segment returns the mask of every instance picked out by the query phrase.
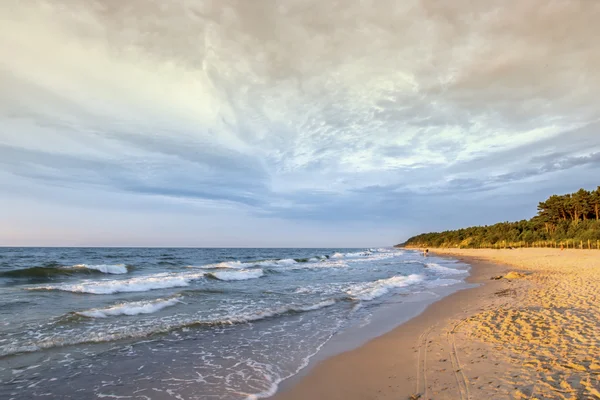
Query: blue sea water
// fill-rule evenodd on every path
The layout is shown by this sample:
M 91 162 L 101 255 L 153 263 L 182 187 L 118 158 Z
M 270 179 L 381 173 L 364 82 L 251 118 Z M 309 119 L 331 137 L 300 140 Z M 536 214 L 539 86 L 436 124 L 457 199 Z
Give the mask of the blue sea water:
M 56 398 L 73 399 L 125 396 L 142 399 L 240 399 L 266 397 L 273 394 L 282 380 L 295 375 L 328 343 L 353 327 L 366 325 L 377 310 L 392 302 L 407 302 L 420 293 L 435 293 L 436 288 L 459 287 L 468 273 L 468 266 L 451 260 L 423 256 L 418 252 L 391 248 L 369 249 L 221 249 L 101 248 L 0 248 L 0 399 Z

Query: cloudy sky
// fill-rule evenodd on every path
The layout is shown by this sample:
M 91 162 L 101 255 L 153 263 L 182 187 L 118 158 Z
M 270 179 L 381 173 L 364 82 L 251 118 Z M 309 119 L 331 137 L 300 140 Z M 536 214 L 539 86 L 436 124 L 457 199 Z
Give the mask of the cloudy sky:
M 373 246 L 395 244 L 418 232 L 532 217 L 538 201 L 549 195 L 600 185 L 600 1 L 500 0 L 496 1 L 276 0 L 1 0 L 0 13 L 0 245 L 295 246 Z

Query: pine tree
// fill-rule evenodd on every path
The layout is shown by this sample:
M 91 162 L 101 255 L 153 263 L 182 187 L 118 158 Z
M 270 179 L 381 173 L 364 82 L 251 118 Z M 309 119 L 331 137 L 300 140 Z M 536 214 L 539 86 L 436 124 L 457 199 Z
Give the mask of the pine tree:
M 458 246 L 465 247 L 487 247 L 496 246 L 500 243 L 511 243 L 519 245 L 536 241 L 544 241 L 548 240 L 556 242 L 566 240 L 596 243 L 600 248 L 600 185 L 596 190 L 590 191 L 583 189 L 571 194 L 553 195 L 538 204 L 538 214 L 530 220 L 524 220 L 516 222 L 504 222 L 489 226 L 477 226 L 460 229 L 456 231 L 447 231 L 439 233 L 430 233 L 419 235 L 409 239 L 405 245 L 419 245 L 435 247 L 443 246 L 450 247 Z
M 572 197 L 573 205 L 575 209 L 576 216 L 576 220 L 579 221 L 579 218 L 586 220 L 588 219 L 588 215 L 591 210 L 591 193 L 581 187 Z
M 590 195 L 590 204 L 592 209 L 595 216 L 596 221 L 600 221 L 600 186 L 598 186 L 596 190 L 592 191 Z

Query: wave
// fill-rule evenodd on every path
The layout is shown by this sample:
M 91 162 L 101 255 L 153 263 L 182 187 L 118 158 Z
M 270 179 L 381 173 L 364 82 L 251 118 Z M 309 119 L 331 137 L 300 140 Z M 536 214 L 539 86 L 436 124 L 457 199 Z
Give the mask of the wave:
M 210 269 L 239 269 L 244 267 L 243 263 L 239 261 L 231 261 L 227 262 L 223 262 L 198 266 L 188 266 L 188 268 Z
M 247 262 L 246 265 L 251 265 L 265 267 L 282 267 L 296 265 L 296 264 L 308 262 L 309 259 L 273 259 L 271 260 L 266 260 Z
M 402 252 L 386 249 L 371 249 L 363 251 L 344 253 L 337 252 L 329 256 L 324 257 L 330 259 L 345 259 L 349 262 L 353 262 L 372 261 L 380 260 L 397 257 L 402 255 Z
M 342 260 L 329 260 L 322 260 L 312 263 L 308 263 L 297 266 L 291 269 L 310 269 L 333 268 L 347 268 L 348 264 Z
M 225 281 L 229 281 L 246 280 L 259 278 L 263 276 L 264 274 L 262 269 L 255 269 L 251 270 L 247 270 L 225 271 L 219 271 L 215 272 L 207 273 L 207 276 L 215 278 L 219 280 Z
M 298 258 L 292 259 L 298 263 L 314 262 L 319 260 L 317 259 L 319 258 L 313 257 L 309 258 Z
M 49 278 L 57 276 L 68 276 L 78 272 L 71 269 L 60 267 L 32 267 L 28 268 L 0 272 L 0 277 L 21 278 Z
M 95 343 L 110 342 L 118 340 L 140 338 L 155 334 L 166 333 L 178 329 L 241 324 L 280 316 L 292 313 L 308 312 L 332 306 L 337 303 L 333 298 L 310 304 L 298 304 L 223 316 L 219 318 L 195 320 L 191 319 L 178 321 L 170 319 L 162 320 L 154 320 L 150 325 L 133 325 L 128 329 L 120 329 L 116 332 L 102 332 L 97 328 L 74 335 L 70 329 L 69 334 L 61 335 L 52 334 L 47 338 L 21 343 L 13 343 L 5 345 L 0 345 L 0 357 L 20 353 L 33 352 L 45 349 L 88 343 Z
M 324 255 L 313 257 L 302 258 L 274 259 L 247 261 L 243 262 L 239 261 L 229 261 L 199 266 L 190 265 L 188 268 L 209 269 L 243 269 L 252 266 L 267 268 L 271 268 L 290 267 L 290 269 L 319 268 L 327 266 L 342 267 L 347 267 L 347 264 L 340 264 L 340 259 L 345 259 L 349 262 L 357 262 L 367 260 L 376 260 L 394 257 L 402 254 L 402 252 L 387 250 L 381 254 L 377 254 L 377 250 L 370 249 L 364 251 L 344 253 L 336 252 L 331 255 Z M 321 264 L 328 262 L 332 264 Z
M 110 265 L 92 265 L 80 264 L 72 266 L 62 266 L 54 263 L 51 265 L 33 267 L 0 272 L 0 277 L 19 278 L 48 278 L 73 275 L 78 274 L 91 274 L 95 273 L 116 274 L 124 274 L 128 272 L 128 267 L 122 264 Z
M 295 259 L 269 260 L 253 263 L 253 265 L 275 269 L 272 271 L 291 270 L 295 270 L 312 269 L 332 267 L 348 267 L 348 264 L 342 260 L 334 260 L 326 258 L 318 259 L 320 258 L 310 258 L 306 259 L 299 259 L 307 261 L 299 261 Z
M 309 306 L 299 307 L 292 307 L 289 311 L 298 312 L 311 311 L 316 310 L 334 305 L 336 301 L 332 299 L 328 299 L 330 300 L 325 300 L 315 304 Z
M 348 258 L 349 258 L 368 257 L 374 254 L 373 253 L 372 251 L 360 251 L 362 252 L 346 253 L 344 256 Z
M 444 275 L 453 275 L 468 274 L 468 270 L 461 270 L 447 267 L 440 265 L 436 263 L 428 263 L 424 265 L 431 270 L 433 270 L 438 273 Z
M 275 261 L 275 264 L 284 266 L 289 265 L 294 265 L 300 263 L 306 262 L 309 260 L 307 259 L 297 259 L 299 260 L 293 259 L 283 259 Z
M 247 265 L 257 266 L 265 268 L 274 268 L 269 270 L 274 272 L 284 270 L 296 270 L 311 269 L 326 268 L 330 267 L 335 268 L 341 268 L 348 267 L 348 265 L 345 261 L 338 259 L 327 258 L 323 256 L 322 258 L 316 258 L 316 257 L 300 259 L 290 259 L 268 260 L 244 263 Z
M 124 274 L 128 272 L 128 268 L 124 264 L 120 264 L 108 265 L 104 264 L 96 265 L 79 264 L 74 266 L 71 268 L 78 269 L 84 269 L 93 270 L 108 274 Z
M 127 302 L 115 305 L 110 307 L 77 312 L 75 314 L 90 318 L 106 318 L 112 316 L 126 315 L 130 316 L 142 314 L 150 314 L 175 305 L 181 302 L 178 298 L 172 298 L 170 299 L 159 299 L 148 301 Z
M 312 290 L 306 287 L 299 287 L 294 290 L 294 293 L 298 294 L 311 293 L 312 293 Z
M 395 253 L 399 255 L 405 254 L 404 253 L 404 252 L 395 248 L 378 248 L 376 249 L 371 249 L 369 250 L 373 252 L 384 253 Z
M 377 281 L 352 285 L 346 292 L 351 298 L 360 300 L 369 301 L 387 294 L 391 289 L 396 288 L 404 287 L 421 282 L 425 279 L 421 275 L 413 274 L 408 276 L 395 276 L 390 278 L 377 280 Z
M 112 294 L 122 292 L 142 292 L 151 290 L 172 288 L 189 286 L 190 282 L 204 277 L 205 273 L 190 273 L 182 274 L 161 273 L 152 275 L 122 280 L 83 281 L 77 284 L 63 284 L 40 286 L 29 288 L 29 290 L 54 290 L 78 293 L 103 294 Z

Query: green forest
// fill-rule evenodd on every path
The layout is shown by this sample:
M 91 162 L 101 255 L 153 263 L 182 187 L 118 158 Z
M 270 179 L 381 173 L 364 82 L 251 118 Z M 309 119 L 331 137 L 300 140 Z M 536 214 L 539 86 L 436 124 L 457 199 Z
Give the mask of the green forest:
M 590 191 L 581 189 L 574 193 L 561 195 L 553 195 L 538 204 L 538 214 L 531 219 L 514 222 L 503 222 L 488 226 L 478 226 L 440 232 L 425 233 L 412 237 L 399 246 L 414 247 L 445 247 L 478 248 L 531 247 L 558 247 L 563 246 L 569 248 L 600 248 L 600 186 L 595 190 Z

